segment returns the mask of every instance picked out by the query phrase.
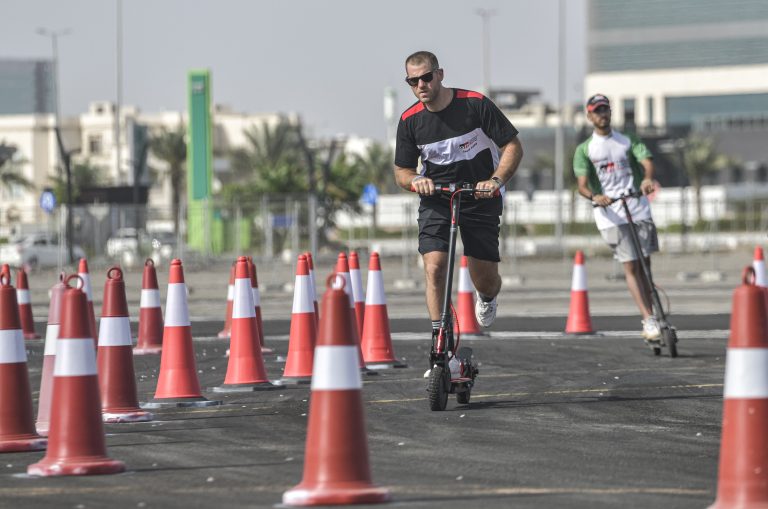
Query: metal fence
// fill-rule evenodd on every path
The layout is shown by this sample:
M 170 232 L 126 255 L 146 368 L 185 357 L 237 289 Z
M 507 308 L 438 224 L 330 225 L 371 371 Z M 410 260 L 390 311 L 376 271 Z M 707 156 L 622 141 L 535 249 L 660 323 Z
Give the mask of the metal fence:
M 266 259 L 279 259 L 291 264 L 297 253 L 309 250 L 332 252 L 341 249 L 375 250 L 385 255 L 416 254 L 418 196 L 403 194 L 380 196 L 375 208 L 369 205 L 346 203 L 330 208 L 305 195 L 281 196 L 262 196 L 258 203 L 237 204 L 209 203 L 178 207 L 179 229 L 175 230 L 172 208 L 152 208 L 101 204 L 72 207 L 73 240 L 91 257 L 111 258 L 127 265 L 140 263 L 146 255 L 160 258 L 183 257 L 204 260 L 231 258 L 234 254 L 247 253 Z M 742 245 L 763 242 L 768 228 L 768 199 L 734 200 L 716 189 L 705 190 L 698 208 L 692 189 L 682 190 L 667 189 L 652 205 L 663 250 L 674 251 L 709 252 L 732 249 Z M 532 201 L 522 192 L 507 192 L 501 230 L 501 252 L 508 257 L 555 255 L 581 248 L 593 252 L 607 251 L 595 227 L 589 202 L 566 193 L 561 200 L 564 222 L 561 235 L 556 235 L 555 221 L 558 201 L 552 192 L 539 192 Z M 34 211 L 23 211 L 14 222 L 3 221 L 0 227 L 0 237 L 17 237 L 30 232 L 48 232 L 53 238 L 64 229 L 66 213 L 60 208 L 50 216 Z M 403 256 L 403 272 L 410 271 L 411 259 Z M 0 217 L 6 218 L 0 205 Z

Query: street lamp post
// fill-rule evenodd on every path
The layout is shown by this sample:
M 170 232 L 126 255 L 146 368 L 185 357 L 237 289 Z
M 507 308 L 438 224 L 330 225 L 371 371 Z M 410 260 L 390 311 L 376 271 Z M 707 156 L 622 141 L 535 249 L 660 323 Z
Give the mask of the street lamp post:
M 481 17 L 482 23 L 482 34 L 483 74 L 483 94 L 490 95 L 490 41 L 490 35 L 489 24 L 490 18 L 496 14 L 496 10 L 480 8 L 474 12 Z
M 61 110 L 60 106 L 58 50 L 58 38 L 67 35 L 72 31 L 68 29 L 53 30 L 40 27 L 36 31 L 37 34 L 45 37 L 50 37 L 52 46 L 52 57 L 53 61 L 52 84 L 55 105 L 54 106 L 54 129 L 60 149 L 62 148 L 60 130 Z M 68 225 L 70 225 L 71 207 L 70 197 L 71 193 L 71 176 L 68 170 L 69 164 L 68 157 L 63 150 L 60 150 L 61 160 L 57 167 L 57 175 L 61 180 L 62 174 L 62 164 L 67 168 L 66 177 L 68 196 L 68 208 L 67 212 L 68 218 Z M 62 224 L 59 220 L 59 230 L 58 269 L 60 273 L 63 267 L 64 249 L 62 238 Z M 67 238 L 69 241 L 69 228 L 67 228 Z M 72 255 L 70 246 L 69 258 Z

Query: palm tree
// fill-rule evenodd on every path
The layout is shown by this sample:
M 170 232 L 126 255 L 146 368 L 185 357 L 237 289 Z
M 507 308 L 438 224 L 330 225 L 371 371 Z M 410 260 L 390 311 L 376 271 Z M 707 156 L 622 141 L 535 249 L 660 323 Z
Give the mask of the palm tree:
M 170 179 L 172 194 L 172 210 L 174 225 L 174 232 L 178 235 L 180 222 L 179 211 L 180 200 L 184 193 L 185 173 L 185 166 L 187 151 L 184 127 L 180 124 L 177 129 L 172 131 L 164 128 L 150 138 L 150 150 L 155 157 L 165 163 L 166 167 L 163 172 L 166 178 Z
M 98 166 L 91 165 L 89 161 L 85 160 L 74 164 L 71 170 L 72 202 L 76 202 L 83 188 L 99 187 L 103 182 L 101 176 L 104 169 Z M 48 178 L 53 184 L 53 191 L 58 203 L 67 203 L 66 196 L 67 191 L 66 177 L 62 175 Z
M 716 142 L 713 138 L 692 132 L 686 139 L 680 153 L 681 163 L 694 189 L 696 205 L 697 221 L 702 218 L 701 190 L 704 176 L 722 170 L 734 161 L 717 151 Z
M 17 151 L 17 146 L 8 145 L 3 141 L 0 144 L 0 187 L 9 190 L 14 186 L 30 189 L 35 186 L 29 180 L 19 173 L 19 161 L 13 159 Z
M 271 127 L 266 121 L 259 126 L 253 126 L 244 132 L 247 142 L 246 147 L 233 150 L 230 156 L 232 174 L 224 185 L 223 194 L 227 196 L 238 196 L 242 199 L 255 199 L 255 194 L 266 193 L 302 192 L 308 190 L 308 182 L 302 177 L 307 173 L 302 170 L 303 166 L 297 130 L 297 126 L 284 119 Z

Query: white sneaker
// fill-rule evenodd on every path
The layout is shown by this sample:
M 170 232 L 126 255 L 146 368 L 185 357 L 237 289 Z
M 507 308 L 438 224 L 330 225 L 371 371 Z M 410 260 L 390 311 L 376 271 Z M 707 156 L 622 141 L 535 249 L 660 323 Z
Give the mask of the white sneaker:
M 495 296 L 492 301 L 486 302 L 481 299 L 479 293 L 476 291 L 475 314 L 478 323 L 484 327 L 490 327 L 495 320 L 497 309 L 497 300 Z
M 423 376 L 425 379 L 430 377 L 431 373 L 431 368 L 426 370 Z
M 657 341 L 661 338 L 661 333 L 658 321 L 655 316 L 652 315 L 642 321 L 643 327 L 642 336 L 648 341 Z

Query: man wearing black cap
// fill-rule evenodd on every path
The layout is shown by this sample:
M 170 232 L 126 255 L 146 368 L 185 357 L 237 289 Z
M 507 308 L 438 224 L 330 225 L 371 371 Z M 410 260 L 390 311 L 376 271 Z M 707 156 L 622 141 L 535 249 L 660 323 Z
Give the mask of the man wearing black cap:
M 611 128 L 611 111 L 609 99 L 600 93 L 589 98 L 586 104 L 587 118 L 595 126 L 592 136 L 576 148 L 573 162 L 579 193 L 599 206 L 594 208 L 595 221 L 602 237 L 613 249 L 615 258 L 622 262 L 628 288 L 643 317 L 643 327 L 642 336 L 648 341 L 659 341 L 661 334 L 658 322 L 652 311 L 650 291 L 632 246 L 628 222 L 621 202 L 611 203 L 612 199 L 628 191 L 642 191 L 643 197 L 628 200 L 630 212 L 637 229 L 646 262 L 650 265 L 650 254 L 658 250 L 658 238 L 651 214 L 650 205 L 646 195 L 654 191 L 653 175 L 654 169 L 651 153 L 639 139 Z

